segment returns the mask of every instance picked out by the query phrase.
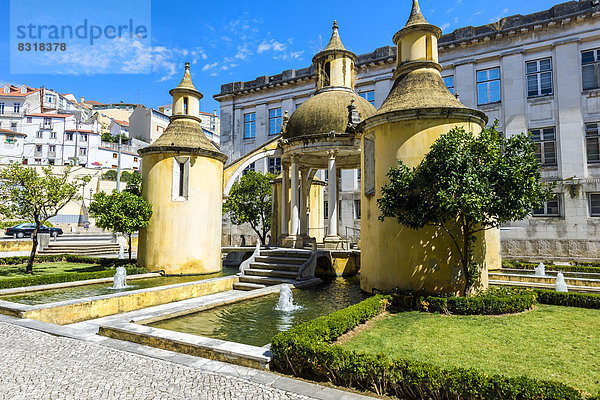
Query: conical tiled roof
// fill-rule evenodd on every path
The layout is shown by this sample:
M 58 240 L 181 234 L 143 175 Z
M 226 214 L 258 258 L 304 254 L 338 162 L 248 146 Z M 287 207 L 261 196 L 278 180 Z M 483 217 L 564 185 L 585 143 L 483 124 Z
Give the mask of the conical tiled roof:
M 420 9 L 419 5 L 418 0 L 413 0 L 413 4 L 410 17 L 409 18 L 405 26 L 406 27 L 415 25 L 428 24 L 429 24 L 424 17 Z
M 181 89 L 195 92 L 198 94 L 202 97 L 201 93 L 197 90 L 193 84 L 191 77 L 190 71 L 190 67 L 189 62 L 185 62 L 185 71 L 182 80 L 176 88 L 170 90 L 169 92 L 172 96 L 175 91 Z
M 324 50 L 324 51 L 335 50 L 346 50 L 343 44 L 339 35 L 337 21 L 334 20 L 333 28 L 332 26 L 333 32 L 331 38 L 327 46 Z

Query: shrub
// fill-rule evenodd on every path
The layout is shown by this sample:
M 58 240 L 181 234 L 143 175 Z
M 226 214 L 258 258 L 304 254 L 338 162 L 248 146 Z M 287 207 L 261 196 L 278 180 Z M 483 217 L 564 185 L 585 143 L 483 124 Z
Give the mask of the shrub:
M 519 291 L 499 289 L 491 289 L 475 296 L 465 297 L 459 297 L 453 296 L 449 297 L 429 296 L 420 298 L 417 304 L 421 311 L 432 312 L 455 314 L 460 315 L 498 315 L 516 313 L 531 309 L 535 303 L 536 299 L 535 294 L 529 291 Z
M 549 264 L 545 266 L 547 271 L 577 272 L 590 273 L 600 273 L 600 263 L 586 263 L 580 262 L 572 266 L 555 265 Z M 523 263 L 516 261 L 508 260 L 504 260 L 502 264 L 504 268 L 520 269 L 525 270 L 531 270 L 533 271 L 538 264 L 530 263 Z
M 65 262 L 89 264 L 95 264 L 107 268 L 115 268 L 116 266 L 129 264 L 129 260 L 123 260 L 106 258 L 82 256 L 66 254 L 60 254 L 56 255 L 35 256 L 35 263 L 52 262 Z M 27 256 L 14 256 L 10 257 L 6 257 L 0 258 L 0 265 L 16 265 L 26 263 L 29 257 Z
M 17 277 L 0 279 L 0 289 L 4 289 L 22 287 L 42 285 L 93 279 L 106 278 L 112 277 L 115 273 L 115 269 L 109 269 L 101 271 L 75 273 L 66 273 Z M 130 264 L 126 269 L 128 275 L 142 274 L 149 272 L 144 268 L 140 268 Z
M 15 226 L 22 223 L 30 222 L 31 221 L 19 220 L 15 220 L 13 221 L 0 221 L 0 229 L 4 229 Z M 54 226 L 51 222 L 47 221 L 43 224 L 48 227 L 52 227 Z
M 274 370 L 313 380 L 328 381 L 338 385 L 373 391 L 380 395 L 387 395 L 405 399 L 460 400 L 481 399 L 491 400 L 510 399 L 516 400 L 553 399 L 581 400 L 582 396 L 577 390 L 562 383 L 538 380 L 525 377 L 507 377 L 499 375 L 489 376 L 475 370 L 456 368 L 446 369 L 428 363 L 399 359 L 392 360 L 382 354 L 375 355 L 346 350 L 339 346 L 329 344 L 344 333 L 383 311 L 391 297 L 378 295 L 367 299 L 360 303 L 345 309 L 300 325 L 273 337 L 271 348 L 273 355 L 271 366 Z
M 600 294 L 595 294 L 566 292 L 557 292 L 552 290 L 534 289 L 538 302 L 544 304 L 593 309 L 600 309 Z

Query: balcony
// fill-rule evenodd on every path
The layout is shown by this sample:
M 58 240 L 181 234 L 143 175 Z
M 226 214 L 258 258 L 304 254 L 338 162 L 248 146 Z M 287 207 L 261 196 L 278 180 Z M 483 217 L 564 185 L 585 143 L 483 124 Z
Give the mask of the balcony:
M 47 156 L 47 158 L 51 158 L 52 159 L 56 158 L 56 152 L 54 151 L 48 151 Z
M 51 125 L 53 125 L 51 121 L 45 121 L 41 123 L 40 124 L 40 129 L 43 130 L 50 130 L 54 127 Z
M 42 157 L 43 152 L 41 151 L 39 151 L 35 150 L 34 153 L 34 157 L 38 158 Z
M 18 112 L 14 112 L 5 110 L 4 112 L 0 112 L 0 117 L 18 118 L 22 118 L 24 116 L 24 112 L 20 111 Z

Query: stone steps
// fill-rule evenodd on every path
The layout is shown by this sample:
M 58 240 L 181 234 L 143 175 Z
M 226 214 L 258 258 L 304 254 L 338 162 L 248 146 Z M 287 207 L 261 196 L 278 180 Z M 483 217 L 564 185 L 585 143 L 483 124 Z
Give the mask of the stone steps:
M 260 284 L 245 282 L 240 282 L 238 283 L 234 283 L 233 285 L 233 289 L 236 290 L 248 291 L 257 289 L 261 289 L 266 287 L 268 286 L 264 284 Z
M 244 273 L 251 276 L 270 277 L 286 278 L 292 280 L 296 279 L 298 273 L 293 271 L 288 271 L 276 269 L 259 269 L 249 268 L 244 271 Z
M 298 272 L 299 268 L 300 268 L 301 264 L 277 264 L 258 262 L 254 262 L 249 265 L 253 269 L 270 269 L 274 270 L 293 271 Z
M 45 249 L 38 252 L 39 255 L 49 255 L 66 254 L 88 256 L 95 255 L 114 254 L 118 254 L 119 250 L 119 245 L 114 243 L 109 243 L 105 244 L 93 244 L 71 245 L 50 245 Z
M 287 283 L 292 283 L 296 282 L 295 279 L 290 279 L 275 277 L 256 276 L 248 275 L 244 275 L 239 277 L 240 283 L 249 283 L 260 284 L 268 286 L 277 285 Z
M 277 264 L 292 264 L 297 265 L 295 264 L 301 265 L 305 263 L 309 257 L 292 257 L 270 256 L 261 256 L 256 257 L 255 261 L 258 263 Z

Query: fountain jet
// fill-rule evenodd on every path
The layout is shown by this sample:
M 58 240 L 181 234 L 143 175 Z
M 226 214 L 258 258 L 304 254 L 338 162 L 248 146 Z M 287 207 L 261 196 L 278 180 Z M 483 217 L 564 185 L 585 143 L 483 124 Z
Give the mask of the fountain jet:
M 290 286 L 287 284 L 282 284 L 280 291 L 280 295 L 277 306 L 274 308 L 279 311 L 283 311 L 287 312 L 296 310 L 302 308 L 300 305 L 293 305 L 293 295 Z
M 545 277 L 546 273 L 545 272 L 545 267 L 544 263 L 540 263 L 535 269 L 535 276 L 541 277 Z
M 555 290 L 558 292 L 568 292 L 567 284 L 566 284 L 563 273 L 562 272 L 558 272 L 555 285 Z
M 116 268 L 116 274 L 115 272 L 114 278 L 113 289 L 123 289 L 129 287 L 126 283 L 126 268 L 122 266 L 120 266 Z

